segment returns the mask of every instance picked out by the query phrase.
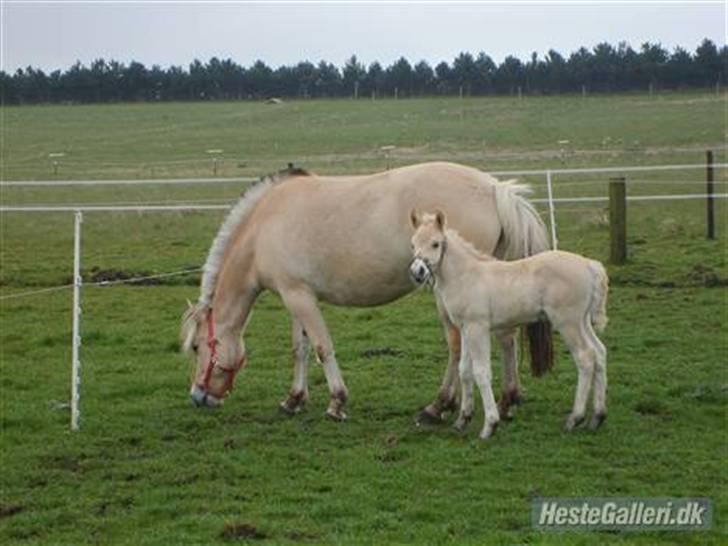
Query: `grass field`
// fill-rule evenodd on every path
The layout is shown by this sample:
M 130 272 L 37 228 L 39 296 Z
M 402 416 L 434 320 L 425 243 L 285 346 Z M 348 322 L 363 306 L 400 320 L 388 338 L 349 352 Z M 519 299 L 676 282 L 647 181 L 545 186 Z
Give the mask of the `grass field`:
M 704 201 L 629 203 L 629 263 L 609 268 L 612 284 L 605 341 L 609 351 L 609 419 L 599 431 L 562 432 L 560 426 L 570 408 L 576 381 L 574 365 L 560 344 L 555 371 L 538 381 L 521 368 L 527 401 L 489 443 L 477 441 L 482 414 L 463 436 L 446 427 L 415 428 L 412 417 L 435 395 L 447 354 L 430 293 L 420 291 L 390 306 L 367 309 L 324 308 L 351 397 L 349 421 L 338 425 L 323 418 L 328 398 L 321 368 L 311 368 L 311 401 L 305 414 L 289 419 L 276 410 L 291 380 L 288 318 L 275 294 L 259 300 L 246 339 L 251 363 L 221 411 L 194 411 L 187 399 L 189 364 L 178 352 L 177 331 L 185 300 L 197 297 L 194 274 L 151 286 L 87 287 L 83 291 L 82 431 L 69 433 L 70 290 L 0 301 L 0 466 L 0 541 L 4 544 L 196 545 L 247 542 L 266 544 L 724 544 L 728 539 L 727 434 L 728 279 L 725 200 L 717 201 L 718 240 L 705 240 Z M 451 159 L 493 170 L 501 169 L 703 162 L 705 148 L 717 148 L 717 161 L 725 161 L 726 99 L 694 94 L 516 99 L 293 102 L 278 106 L 243 103 L 11 108 L 3 110 L 3 179 L 51 179 L 50 152 L 64 152 L 58 178 L 210 176 L 209 148 L 225 149 L 220 175 L 257 175 L 293 161 L 322 172 L 368 171 L 385 167 L 380 146 L 395 144 L 391 165 L 422 159 Z M 85 214 L 82 269 L 87 280 L 200 267 L 223 214 L 213 213 Z M 699 496 L 713 499 L 715 519 L 709 532 L 541 533 L 530 527 L 530 501 L 538 496 Z M 68 283 L 71 275 L 72 214 L 7 214 L 0 219 L 0 296 Z M 1 203 L 226 202 L 241 192 L 238 184 L 85 188 L 3 188 Z M 603 205 L 565 205 L 556 209 L 560 247 L 608 260 L 608 226 Z M 630 194 L 694 192 L 703 171 L 630 176 Z M 606 194 L 605 175 L 556 179 L 557 196 Z M 718 170 L 718 191 L 725 191 L 725 173 Z M 539 196 L 543 181 L 529 177 Z M 502 371 L 495 360 L 496 385 Z

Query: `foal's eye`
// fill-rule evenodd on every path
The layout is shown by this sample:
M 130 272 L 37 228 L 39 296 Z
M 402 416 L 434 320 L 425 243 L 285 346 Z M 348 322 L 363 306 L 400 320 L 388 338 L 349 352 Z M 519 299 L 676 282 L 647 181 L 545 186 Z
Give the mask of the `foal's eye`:
M 439 248 L 439 242 L 433 242 L 432 244 L 432 248 L 435 249 Z
M 192 350 L 196 353 L 198 352 L 198 346 L 197 344 L 193 344 L 192 346 Z

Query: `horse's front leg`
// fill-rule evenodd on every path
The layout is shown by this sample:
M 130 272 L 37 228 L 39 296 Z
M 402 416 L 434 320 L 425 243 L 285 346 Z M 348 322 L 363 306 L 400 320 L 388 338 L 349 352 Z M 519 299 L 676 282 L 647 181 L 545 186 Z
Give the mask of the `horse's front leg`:
M 308 336 L 300 321 L 292 316 L 292 348 L 293 366 L 294 374 L 292 386 L 286 399 L 280 403 L 280 407 L 283 412 L 292 415 L 299 413 L 304 409 L 305 404 L 308 399 L 308 388 L 307 384 L 309 343 Z
M 512 419 L 514 407 L 522 403 L 522 397 L 518 373 L 517 360 L 517 346 L 516 329 L 509 329 L 496 331 L 496 336 L 500 344 L 502 349 L 504 365 L 503 388 L 502 394 L 498 405 L 500 416 L 505 419 Z
M 330 393 L 330 401 L 326 414 L 331 419 L 339 421 L 345 420 L 347 416 L 344 409 L 349 395 L 340 372 L 334 353 L 333 343 L 317 303 L 315 296 L 306 287 L 299 287 L 294 289 L 279 291 L 284 303 L 292 315 L 300 324 L 313 345 L 317 358 L 323 367 Z
M 445 330 L 449 353 L 447 368 L 436 398 L 420 412 L 416 420 L 417 423 L 439 424 L 443 422 L 445 412 L 456 409 L 457 405 L 458 368 L 461 357 L 461 338 L 460 331 L 451 321 L 439 297 L 436 296 L 437 309 Z

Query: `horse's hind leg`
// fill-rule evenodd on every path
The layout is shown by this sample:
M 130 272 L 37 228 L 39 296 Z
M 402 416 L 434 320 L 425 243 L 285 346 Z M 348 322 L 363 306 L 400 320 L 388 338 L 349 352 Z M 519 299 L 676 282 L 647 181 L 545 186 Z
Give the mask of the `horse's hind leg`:
M 563 426 L 568 432 L 583 422 L 585 416 L 586 404 L 593 377 L 596 353 L 584 329 L 581 324 L 576 323 L 564 326 L 559 329 L 575 361 L 578 371 L 577 387 L 572 411 Z
M 503 391 L 498 405 L 501 418 L 507 419 L 512 418 L 514 407 L 521 404 L 522 400 L 517 364 L 517 354 L 516 333 L 516 329 L 498 330 L 496 335 L 502 347 L 504 366 Z
M 448 365 L 438 393 L 435 399 L 419 413 L 415 422 L 419 423 L 439 424 L 443 422 L 444 413 L 455 409 L 457 405 L 458 368 L 461 356 L 461 334 L 458 328 L 451 322 L 445 309 L 440 299 L 436 297 L 438 313 L 445 329 L 449 352 Z
M 292 353 L 293 359 L 294 376 L 292 386 L 287 398 L 280 403 L 280 407 L 283 412 L 293 415 L 302 411 L 308 398 L 307 376 L 308 370 L 308 360 L 309 342 L 308 337 L 300 321 L 292 316 L 292 341 L 293 349 Z
M 317 304 L 315 296 L 304 287 L 290 290 L 279 290 L 284 303 L 295 319 L 299 321 L 312 343 L 318 360 L 322 364 L 329 388 L 331 399 L 325 415 L 338 421 L 345 420 L 347 416 L 344 410 L 347 401 L 348 393 L 336 360 L 332 340 Z
M 606 348 L 594 331 L 590 321 L 586 329 L 596 353 L 596 367 L 593 379 L 593 414 L 589 424 L 589 428 L 594 429 L 598 428 L 606 418 L 607 413 L 606 404 L 607 378 L 607 352 Z

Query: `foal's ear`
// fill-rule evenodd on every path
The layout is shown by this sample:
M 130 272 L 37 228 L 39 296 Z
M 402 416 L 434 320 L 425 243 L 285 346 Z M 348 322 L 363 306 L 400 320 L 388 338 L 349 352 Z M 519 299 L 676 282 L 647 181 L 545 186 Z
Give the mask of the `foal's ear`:
M 435 213 L 435 219 L 436 225 L 439 230 L 444 231 L 446 226 L 446 220 L 445 213 L 438 209 Z
M 416 209 L 414 208 L 413 208 L 410 213 L 410 221 L 412 226 L 415 230 L 419 227 L 420 223 L 420 219 Z

